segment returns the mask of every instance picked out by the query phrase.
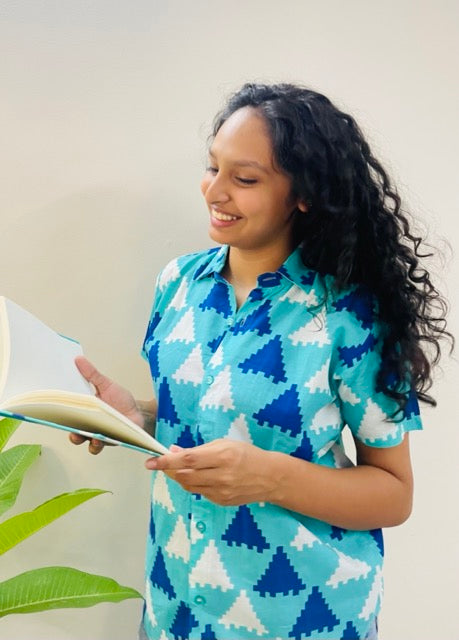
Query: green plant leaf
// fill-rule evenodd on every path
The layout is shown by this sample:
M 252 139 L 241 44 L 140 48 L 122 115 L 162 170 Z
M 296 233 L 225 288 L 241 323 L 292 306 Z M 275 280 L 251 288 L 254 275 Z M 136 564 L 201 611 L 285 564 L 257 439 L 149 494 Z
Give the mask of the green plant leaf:
M 102 602 L 117 602 L 131 598 L 142 598 L 141 594 L 134 589 L 120 585 L 112 579 L 106 577 L 85 573 L 69 567 L 46 567 L 26 572 L 0 583 L 0 617 L 16 613 L 29 613 L 59 608 L 89 607 Z
M 20 421 L 9 418 L 0 418 L 0 451 L 3 450 L 5 445 L 21 423 Z
M 34 533 L 82 503 L 96 496 L 106 492 L 106 491 L 95 489 L 81 489 L 76 491 L 59 495 L 44 503 L 32 511 L 22 513 L 11 518 L 0 524 L 0 555 L 1 555 Z
M 18 445 L 0 453 L 0 516 L 15 503 L 19 491 L 26 471 L 39 455 L 41 450 L 40 445 Z

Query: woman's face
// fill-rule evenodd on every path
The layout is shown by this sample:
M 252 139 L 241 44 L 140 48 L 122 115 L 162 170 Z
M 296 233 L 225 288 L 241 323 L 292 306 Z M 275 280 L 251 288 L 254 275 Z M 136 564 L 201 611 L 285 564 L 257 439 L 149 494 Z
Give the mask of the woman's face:
M 303 207 L 291 198 L 291 179 L 275 167 L 271 141 L 264 120 L 253 108 L 245 107 L 233 113 L 220 128 L 209 150 L 208 166 L 201 183 L 201 189 L 210 213 L 210 236 L 214 241 L 244 250 L 279 251 L 287 256 L 291 250 L 292 213 L 297 206 Z

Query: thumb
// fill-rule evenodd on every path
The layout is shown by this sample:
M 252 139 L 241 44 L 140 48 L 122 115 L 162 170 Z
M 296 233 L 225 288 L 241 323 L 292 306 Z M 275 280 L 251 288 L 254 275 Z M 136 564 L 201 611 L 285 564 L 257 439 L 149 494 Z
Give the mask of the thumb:
M 96 367 L 84 356 L 77 356 L 75 359 L 75 363 L 82 376 L 95 387 L 98 394 L 101 394 L 105 388 L 109 386 L 111 382 L 108 378 L 98 371 Z

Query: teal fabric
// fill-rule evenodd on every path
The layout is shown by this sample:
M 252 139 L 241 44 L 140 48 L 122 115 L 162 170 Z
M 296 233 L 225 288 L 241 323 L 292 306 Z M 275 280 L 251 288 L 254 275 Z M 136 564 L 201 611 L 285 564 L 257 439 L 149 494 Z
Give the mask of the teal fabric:
M 380 364 L 381 330 L 375 319 L 375 302 L 368 292 L 357 286 L 336 295 L 332 279 L 305 268 L 296 249 L 277 272 L 264 274 L 239 310 L 231 286 L 220 276 L 229 250 L 226 246 L 178 258 L 165 267 L 158 278 L 155 299 L 142 354 L 148 359 L 158 401 L 157 438 L 164 444 L 191 447 L 220 438 L 242 440 L 336 469 L 351 464 L 342 446 L 342 430 L 347 424 L 356 438 L 370 446 L 389 447 L 400 444 L 406 431 L 421 428 L 416 395 L 411 392 L 402 421 L 389 421 L 395 405 L 376 388 L 375 376 Z M 199 495 L 189 494 L 161 472 L 152 474 L 152 515 L 147 548 L 144 628 L 149 640 L 181 639 L 318 638 L 330 639 L 364 638 L 373 627 L 381 602 L 383 545 L 382 531 L 348 531 L 268 503 L 253 503 L 236 507 L 219 507 Z

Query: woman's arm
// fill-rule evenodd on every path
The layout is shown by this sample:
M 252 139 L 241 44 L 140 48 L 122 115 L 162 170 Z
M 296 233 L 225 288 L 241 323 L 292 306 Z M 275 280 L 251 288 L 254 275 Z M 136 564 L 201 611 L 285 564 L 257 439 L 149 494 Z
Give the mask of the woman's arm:
M 150 400 L 136 400 L 136 404 L 137 408 L 141 415 L 144 423 L 140 425 L 148 433 L 153 436 L 155 436 L 156 425 L 157 409 L 157 401 L 155 397 Z
M 171 448 L 171 453 L 146 461 L 148 469 L 164 470 L 186 490 L 202 494 L 210 500 L 221 505 L 236 505 L 254 502 L 269 502 L 343 528 L 360 530 L 398 525 L 408 518 L 411 510 L 413 486 L 408 436 L 400 445 L 389 448 L 372 448 L 357 442 L 357 467 L 335 469 L 308 462 L 283 453 L 266 451 L 250 444 L 222 439 L 195 448 L 182 450 Z
M 333 469 L 310 463 L 282 454 L 273 454 L 273 463 L 276 482 L 271 501 L 285 508 L 293 510 L 347 529 L 369 529 L 399 525 L 407 519 L 411 512 L 413 492 L 413 481 L 410 458 L 408 434 L 401 445 L 389 448 L 380 448 L 370 447 L 356 441 L 357 457 L 357 466 L 341 469 Z

